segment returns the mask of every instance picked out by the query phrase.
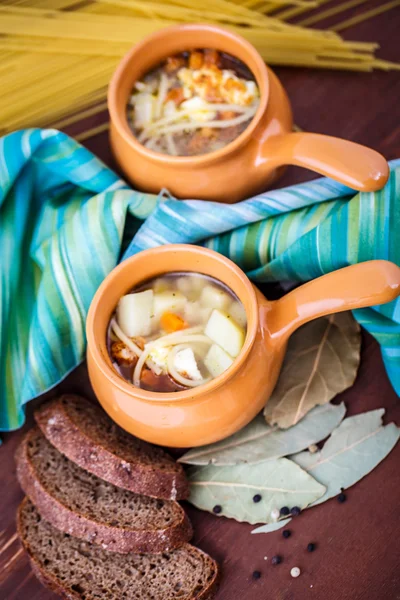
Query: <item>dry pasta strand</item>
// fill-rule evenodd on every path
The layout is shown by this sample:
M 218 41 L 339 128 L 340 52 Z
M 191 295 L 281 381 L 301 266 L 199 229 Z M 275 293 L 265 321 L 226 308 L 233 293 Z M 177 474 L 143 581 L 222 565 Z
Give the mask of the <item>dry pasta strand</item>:
M 0 134 L 19 128 L 55 125 L 65 127 L 78 122 L 80 110 L 85 115 L 98 114 L 91 111 L 94 104 L 104 102 L 108 83 L 120 59 L 132 45 L 147 35 L 169 25 L 199 20 L 222 25 L 234 32 L 242 35 L 257 48 L 267 63 L 318 68 L 362 71 L 398 69 L 398 64 L 375 58 L 376 44 L 346 41 L 341 38 L 338 31 L 398 6 L 398 2 L 391 2 L 338 24 L 330 31 L 306 28 L 300 24 L 289 24 L 287 20 L 312 10 L 316 4 L 323 6 L 328 0 L 204 0 L 200 7 L 197 0 L 78 0 L 4 0 L 0 4 L 0 74 L 2 85 L 0 100 Z M 81 141 L 100 131 L 94 128 L 79 134 Z M 322 17 L 314 15 L 308 18 L 308 22 L 316 22 Z M 340 6 L 353 4 L 362 0 L 350 0 Z
M 98 114 L 103 111 L 107 110 L 107 102 L 103 102 L 98 105 L 82 111 L 76 114 L 64 119 L 52 124 L 53 128 L 61 129 L 74 124 L 82 120 Z
M 332 27 L 336 31 L 341 31 L 349 27 L 353 26 L 366 20 L 372 18 L 381 14 L 396 7 L 400 6 L 400 0 L 395 0 L 385 4 L 348 19 Z M 397 65 L 395 68 L 399 67 Z
M 280 12 L 276 15 L 276 18 L 283 20 L 291 19 L 300 15 L 308 11 L 310 9 L 307 7 L 302 6 L 304 7 L 299 6 L 301 7 L 292 7 Z M 332 0 L 320 0 L 319 5 L 319 6 L 327 3 L 331 1 Z
M 74 136 L 76 140 L 82 142 L 108 130 L 109 128 L 109 123 L 107 122 L 82 132 Z
M 350 0 L 337 6 L 332 7 L 323 11 L 321 11 L 317 14 L 299 21 L 296 23 L 303 26 L 307 26 L 312 25 L 321 21 L 325 19 L 360 5 L 368 1 L 369 0 Z

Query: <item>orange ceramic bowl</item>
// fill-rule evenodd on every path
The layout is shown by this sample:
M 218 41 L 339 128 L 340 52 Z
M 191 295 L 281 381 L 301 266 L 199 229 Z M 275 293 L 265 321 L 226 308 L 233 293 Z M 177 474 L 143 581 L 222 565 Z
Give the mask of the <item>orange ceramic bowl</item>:
M 142 252 L 124 261 L 111 272 L 98 289 L 90 307 L 87 320 L 87 355 L 89 375 L 95 394 L 105 410 L 121 427 L 140 438 L 163 446 L 188 447 L 211 443 L 231 435 L 247 424 L 265 405 L 275 385 L 281 366 L 288 337 L 300 325 L 317 316 L 359 307 L 385 303 L 400 294 L 400 268 L 386 261 L 372 261 L 349 267 L 324 276 L 298 288 L 278 301 L 270 302 L 255 288 L 243 272 L 232 262 L 218 253 L 201 247 L 188 245 L 166 245 Z M 248 319 L 247 335 L 241 353 L 230 368 L 220 376 L 198 388 L 172 393 L 156 393 L 137 388 L 122 378 L 113 367 L 107 349 L 106 339 L 108 324 L 120 297 L 147 279 L 175 271 L 197 272 L 212 276 L 225 284 L 237 295 L 244 305 Z
M 233 203 L 265 190 L 280 174 L 284 166 L 289 164 L 301 166 L 331 177 L 357 190 L 370 191 L 380 189 L 386 183 L 389 172 L 387 162 L 380 154 L 363 146 L 341 139 L 317 134 L 292 132 L 293 122 L 289 100 L 279 80 L 265 64 L 256 49 L 242 37 L 215 25 L 195 24 L 184 24 L 157 31 L 138 44 L 124 57 L 114 74 L 109 87 L 108 102 L 110 117 L 110 140 L 115 157 L 126 176 L 134 186 L 145 191 L 158 193 L 163 187 L 178 198 L 197 198 Z M 252 122 L 238 138 L 220 150 L 196 157 L 176 157 L 154 152 L 139 143 L 132 133 L 127 117 L 127 105 L 134 83 L 168 56 L 195 48 L 213 48 L 231 55 L 245 63 L 253 74 L 260 90 L 260 105 Z

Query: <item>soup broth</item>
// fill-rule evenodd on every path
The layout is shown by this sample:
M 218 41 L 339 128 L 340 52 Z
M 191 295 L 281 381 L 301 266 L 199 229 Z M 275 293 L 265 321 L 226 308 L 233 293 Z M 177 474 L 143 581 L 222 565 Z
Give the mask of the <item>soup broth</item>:
M 158 152 L 175 156 L 192 156 L 205 154 L 222 148 L 237 138 L 248 126 L 255 114 L 259 103 L 259 90 L 252 74 L 242 62 L 229 55 L 210 49 L 190 51 L 169 57 L 135 84 L 128 108 L 128 119 L 138 140 L 148 148 Z
M 163 276 L 150 280 L 121 298 L 111 319 L 108 331 L 108 350 L 114 366 L 123 377 L 137 387 L 156 392 L 173 392 L 197 387 L 220 375 L 231 366 L 241 350 L 245 340 L 247 321 L 244 306 L 231 290 L 217 280 L 200 274 L 188 273 L 170 273 Z

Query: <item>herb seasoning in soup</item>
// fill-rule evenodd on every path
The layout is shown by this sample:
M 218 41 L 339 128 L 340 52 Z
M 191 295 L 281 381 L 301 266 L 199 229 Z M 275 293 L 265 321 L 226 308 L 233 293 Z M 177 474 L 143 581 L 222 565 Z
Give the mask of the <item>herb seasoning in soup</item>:
M 177 156 L 192 156 L 205 154 L 222 148 L 238 137 L 248 126 L 256 112 L 259 102 L 259 90 L 250 71 L 242 62 L 229 55 L 210 49 L 193 51 L 169 57 L 160 65 L 135 84 L 128 109 L 128 118 L 131 123 L 134 134 L 140 142 L 150 149 L 162 153 Z
M 149 281 L 120 299 L 110 323 L 108 335 L 108 349 L 116 369 L 123 377 L 138 387 L 157 392 L 171 392 L 197 387 L 218 376 L 228 369 L 239 354 L 244 343 L 247 322 L 244 306 L 230 290 L 217 280 L 203 275 L 190 273 L 172 273 Z

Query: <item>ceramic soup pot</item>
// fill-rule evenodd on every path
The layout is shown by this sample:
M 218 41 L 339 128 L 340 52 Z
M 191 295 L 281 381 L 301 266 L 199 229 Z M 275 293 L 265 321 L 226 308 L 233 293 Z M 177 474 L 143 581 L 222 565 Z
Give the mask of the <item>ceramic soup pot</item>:
M 241 269 L 228 259 L 212 250 L 190 245 L 167 245 L 141 252 L 121 263 L 105 279 L 94 296 L 87 318 L 87 355 L 89 375 L 96 396 L 110 417 L 123 428 L 138 437 L 159 445 L 177 447 L 190 447 L 211 443 L 229 436 L 248 424 L 265 405 L 275 385 L 282 363 L 288 338 L 296 328 L 308 321 L 322 315 L 388 302 L 400 294 L 400 269 L 392 263 L 385 261 L 370 261 L 338 270 L 303 285 L 276 301 L 269 301 L 255 288 Z M 232 366 L 220 376 L 197 388 L 173 393 L 156 393 L 137 388 L 120 376 L 113 366 L 108 353 L 106 339 L 108 324 L 120 297 L 146 280 L 173 271 L 203 273 L 221 281 L 237 295 L 245 307 L 248 323 L 244 346 Z
M 161 30 L 147 37 L 127 54 L 119 65 L 110 83 L 108 94 L 111 146 L 116 159 L 126 176 L 135 187 L 145 191 L 158 193 L 163 187 L 178 198 L 196 198 L 233 203 L 266 190 L 281 173 L 284 165 L 298 165 L 333 178 L 357 190 L 373 191 L 385 186 L 389 172 L 387 163 L 381 155 L 371 149 L 343 139 L 310 133 L 294 133 L 292 113 L 288 97 L 276 76 L 265 64 L 256 49 L 242 37 L 214 25 L 183 24 Z M 155 152 L 140 144 L 132 133 L 127 117 L 127 105 L 134 83 L 168 56 L 194 48 L 214 48 L 240 59 L 253 73 L 260 91 L 260 105 L 252 121 L 242 134 L 222 149 L 195 157 L 177 157 Z

